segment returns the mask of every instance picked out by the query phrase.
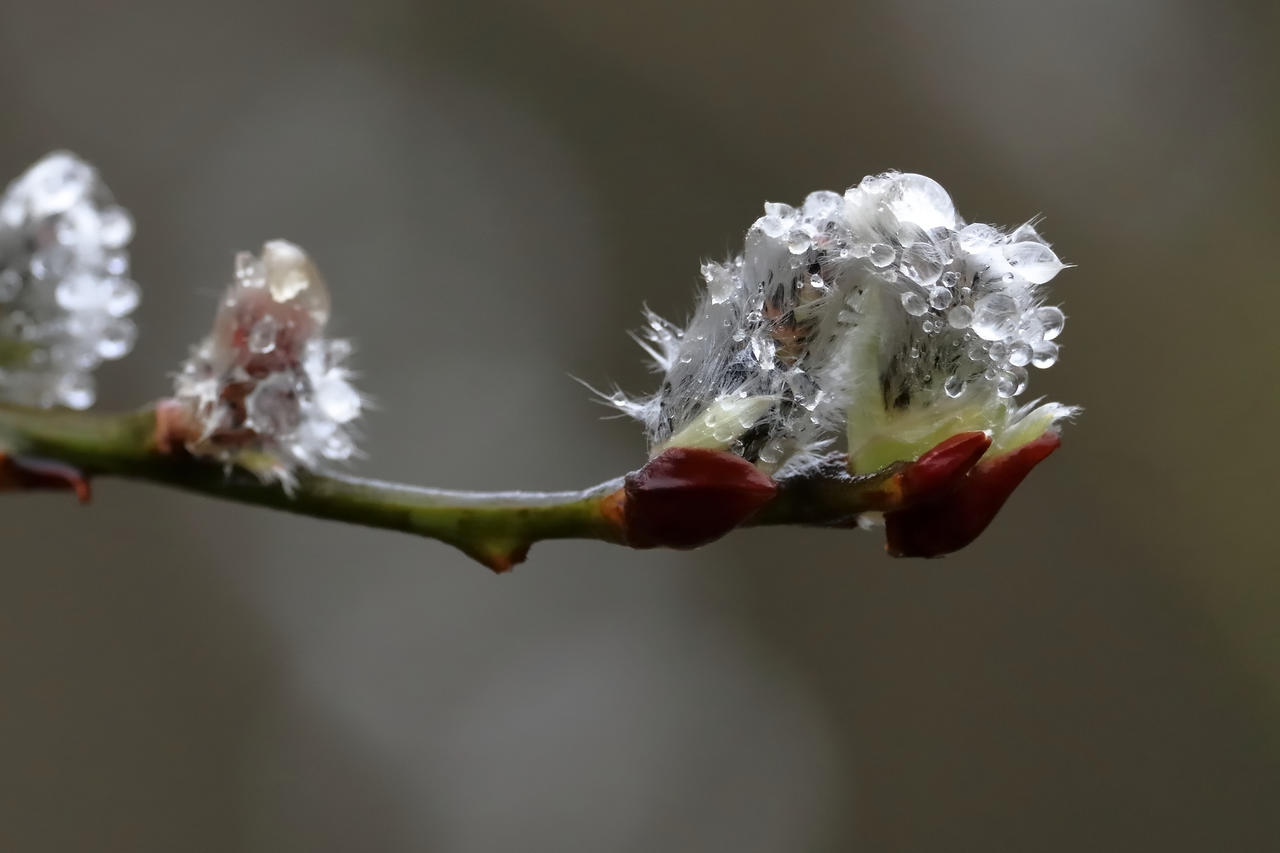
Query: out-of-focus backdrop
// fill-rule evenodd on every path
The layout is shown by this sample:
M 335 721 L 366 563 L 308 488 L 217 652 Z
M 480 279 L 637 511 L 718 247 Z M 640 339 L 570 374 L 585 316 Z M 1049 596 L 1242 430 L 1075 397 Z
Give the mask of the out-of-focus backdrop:
M 104 407 L 133 406 L 166 391 L 168 373 L 206 328 L 235 251 L 281 236 L 310 248 L 335 290 L 337 332 L 357 339 L 364 386 L 381 404 L 365 421 L 366 474 L 465 488 L 573 488 L 635 468 L 644 452 L 635 426 L 608 420 L 571 376 L 642 391 L 650 380 L 625 333 L 644 302 L 677 318 L 690 306 L 700 259 L 732 251 L 765 200 L 791 201 L 893 167 L 940 179 L 968 219 L 1014 224 L 1036 215 L 1071 268 L 1054 282 L 1069 316 L 1060 366 L 1034 376 L 1031 390 L 1087 409 L 978 544 L 942 562 L 891 562 L 874 533 L 751 529 L 695 553 L 636 553 L 593 543 L 541 544 L 513 575 L 497 578 L 439 544 L 232 506 L 141 485 L 104 481 L 87 511 L 61 496 L 3 498 L 0 515 L 0 849 L 18 851 L 353 851 L 1266 850 L 1280 843 L 1280 566 L 1276 553 L 1277 77 L 1275 12 L 1211 2 L 958 3 L 502 2 L 11 2 L 0 10 L 0 170 L 7 180 L 52 147 L 91 158 L 138 221 L 133 267 L 145 290 L 137 352 L 100 372 Z

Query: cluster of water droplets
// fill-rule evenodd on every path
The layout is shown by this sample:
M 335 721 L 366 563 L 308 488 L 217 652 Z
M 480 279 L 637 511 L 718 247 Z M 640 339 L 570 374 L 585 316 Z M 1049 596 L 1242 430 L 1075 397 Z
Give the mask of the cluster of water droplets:
M 175 395 L 200 425 L 201 435 L 188 446 L 193 453 L 242 462 L 247 450 L 267 455 L 278 465 L 267 473 L 287 479 L 294 468 L 313 469 L 325 460 L 342 461 L 357 453 L 351 427 L 364 405 L 346 362 L 352 350 L 350 342 L 323 337 L 330 310 L 330 294 L 316 267 L 300 248 L 284 241 L 267 242 L 260 257 L 245 252 L 237 255 L 235 279 L 221 301 L 212 334 L 195 348 L 176 378 Z
M 92 372 L 102 361 L 123 358 L 134 346 L 137 330 L 129 317 L 140 301 L 139 286 L 130 279 L 127 247 L 134 233 L 132 216 L 117 204 L 93 167 L 69 152 L 49 153 L 8 186 L 0 200 L 0 397 L 29 405 L 88 408 L 97 396 Z
M 841 434 L 853 387 L 876 381 L 887 409 L 980 393 L 1010 399 L 1026 389 L 1028 367 L 1049 367 L 1056 361 L 1064 317 L 1058 308 L 1043 304 L 1042 287 L 1065 266 L 1030 223 L 1009 231 L 961 220 L 944 188 L 925 176 L 891 172 L 867 178 L 845 193 L 812 192 L 799 207 L 770 202 L 746 234 L 743 254 L 724 263 L 707 262 L 702 267 L 705 290 L 691 321 L 683 329 L 652 314 L 641 341 L 664 379 L 655 395 L 637 400 L 615 393 L 609 401 L 647 424 L 651 447 L 659 447 L 700 418 L 716 440 L 749 459 L 770 464 L 826 446 Z M 877 350 L 871 364 L 854 359 L 858 340 L 867 341 Z

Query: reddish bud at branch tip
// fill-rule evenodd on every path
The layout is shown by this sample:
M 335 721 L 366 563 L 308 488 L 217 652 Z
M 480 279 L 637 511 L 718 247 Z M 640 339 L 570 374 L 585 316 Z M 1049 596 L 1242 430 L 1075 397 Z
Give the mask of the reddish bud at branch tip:
M 899 557 L 934 557 L 953 552 L 967 545 L 985 530 L 1010 495 L 1032 469 L 1060 445 L 1058 434 L 1047 433 L 1038 438 L 1009 452 L 977 464 L 952 490 L 933 500 L 886 514 L 886 548 L 891 555 Z
M 993 443 L 990 434 L 983 431 L 972 431 L 957 434 L 947 439 L 926 452 L 895 476 L 895 484 L 900 491 L 899 497 L 903 506 L 932 501 L 952 491 L 979 461 Z
M 694 548 L 719 538 L 735 528 L 775 497 L 777 484 L 741 457 L 722 451 L 687 448 L 672 448 L 655 457 L 643 469 L 627 476 L 624 488 L 625 501 L 622 512 L 627 542 L 634 547 Z

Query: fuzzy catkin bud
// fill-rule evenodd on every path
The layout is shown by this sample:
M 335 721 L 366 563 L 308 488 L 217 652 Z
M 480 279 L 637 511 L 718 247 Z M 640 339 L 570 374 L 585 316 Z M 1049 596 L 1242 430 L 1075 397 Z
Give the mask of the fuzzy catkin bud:
M 323 337 L 330 310 L 330 293 L 314 264 L 302 249 L 286 241 L 266 242 L 260 257 L 245 252 L 237 256 L 235 278 L 221 300 L 211 335 L 195 347 L 176 378 L 175 398 L 196 426 L 197 436 L 186 443 L 189 451 L 252 469 L 265 478 L 291 482 L 296 471 L 315 469 L 326 461 L 345 461 L 357 453 L 351 427 L 365 402 L 351 382 L 352 375 L 345 363 L 352 349 L 348 342 Z
M 704 290 L 691 320 L 683 329 L 649 312 L 641 343 L 664 378 L 656 394 L 635 400 L 617 392 L 608 401 L 645 424 L 652 456 L 674 446 L 729 450 L 770 473 L 803 467 L 834 452 L 847 452 L 851 469 L 859 472 L 914 458 L 953 434 L 980 429 L 993 433 L 992 453 L 1007 451 L 1044 433 L 1076 410 L 1062 405 L 1018 406 L 1013 401 L 1027 386 L 1029 367 L 1046 368 L 1056 361 L 1064 314 L 1044 301 L 1044 285 L 1065 266 L 1030 223 L 1009 231 L 962 221 L 944 188 L 925 176 L 892 172 L 867 178 L 844 194 L 822 191 L 810 194 L 799 208 L 771 202 L 746 234 L 743 253 L 727 262 L 703 264 Z
M 92 372 L 102 361 L 122 358 L 133 348 L 137 329 L 128 317 L 139 303 L 140 289 L 129 277 L 128 245 L 133 235 L 133 219 L 114 199 L 94 168 L 71 153 L 57 152 L 47 155 L 8 186 L 0 200 L 0 398 L 29 405 L 88 408 L 97 396 Z

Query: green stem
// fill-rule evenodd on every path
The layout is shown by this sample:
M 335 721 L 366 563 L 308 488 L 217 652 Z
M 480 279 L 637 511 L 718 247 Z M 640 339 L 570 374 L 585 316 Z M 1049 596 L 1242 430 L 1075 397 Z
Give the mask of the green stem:
M 532 544 L 543 539 L 592 539 L 619 544 L 629 542 L 620 498 L 624 477 L 579 491 L 482 493 L 433 489 L 336 474 L 302 474 L 292 488 L 261 480 L 245 469 L 162 449 L 157 443 L 157 408 L 121 414 L 38 409 L 0 403 L 0 458 L 18 466 L 56 462 L 87 477 L 110 476 L 154 482 L 218 498 L 316 517 L 419 535 L 447 542 L 499 572 L 521 561 Z M 873 475 L 856 477 L 833 470 L 779 481 L 776 497 L 747 521 L 747 525 L 798 524 L 849 527 L 861 514 L 884 505 L 883 487 L 894 468 Z M 0 472 L 0 490 L 6 486 Z
M 265 483 L 245 471 L 181 454 L 162 453 L 156 446 L 156 412 L 152 408 L 122 415 L 35 409 L 0 403 L 0 450 L 21 457 L 54 460 L 73 467 L 88 476 L 105 475 L 155 482 L 236 502 L 258 505 L 305 515 L 426 536 L 452 544 L 495 570 L 503 570 L 520 561 L 531 544 L 544 539 L 583 538 L 622 543 L 622 532 L 607 511 L 606 499 L 623 485 L 621 479 L 580 491 L 552 493 L 526 492 L 480 493 L 431 489 L 342 475 L 304 474 L 290 491 L 275 483 Z

